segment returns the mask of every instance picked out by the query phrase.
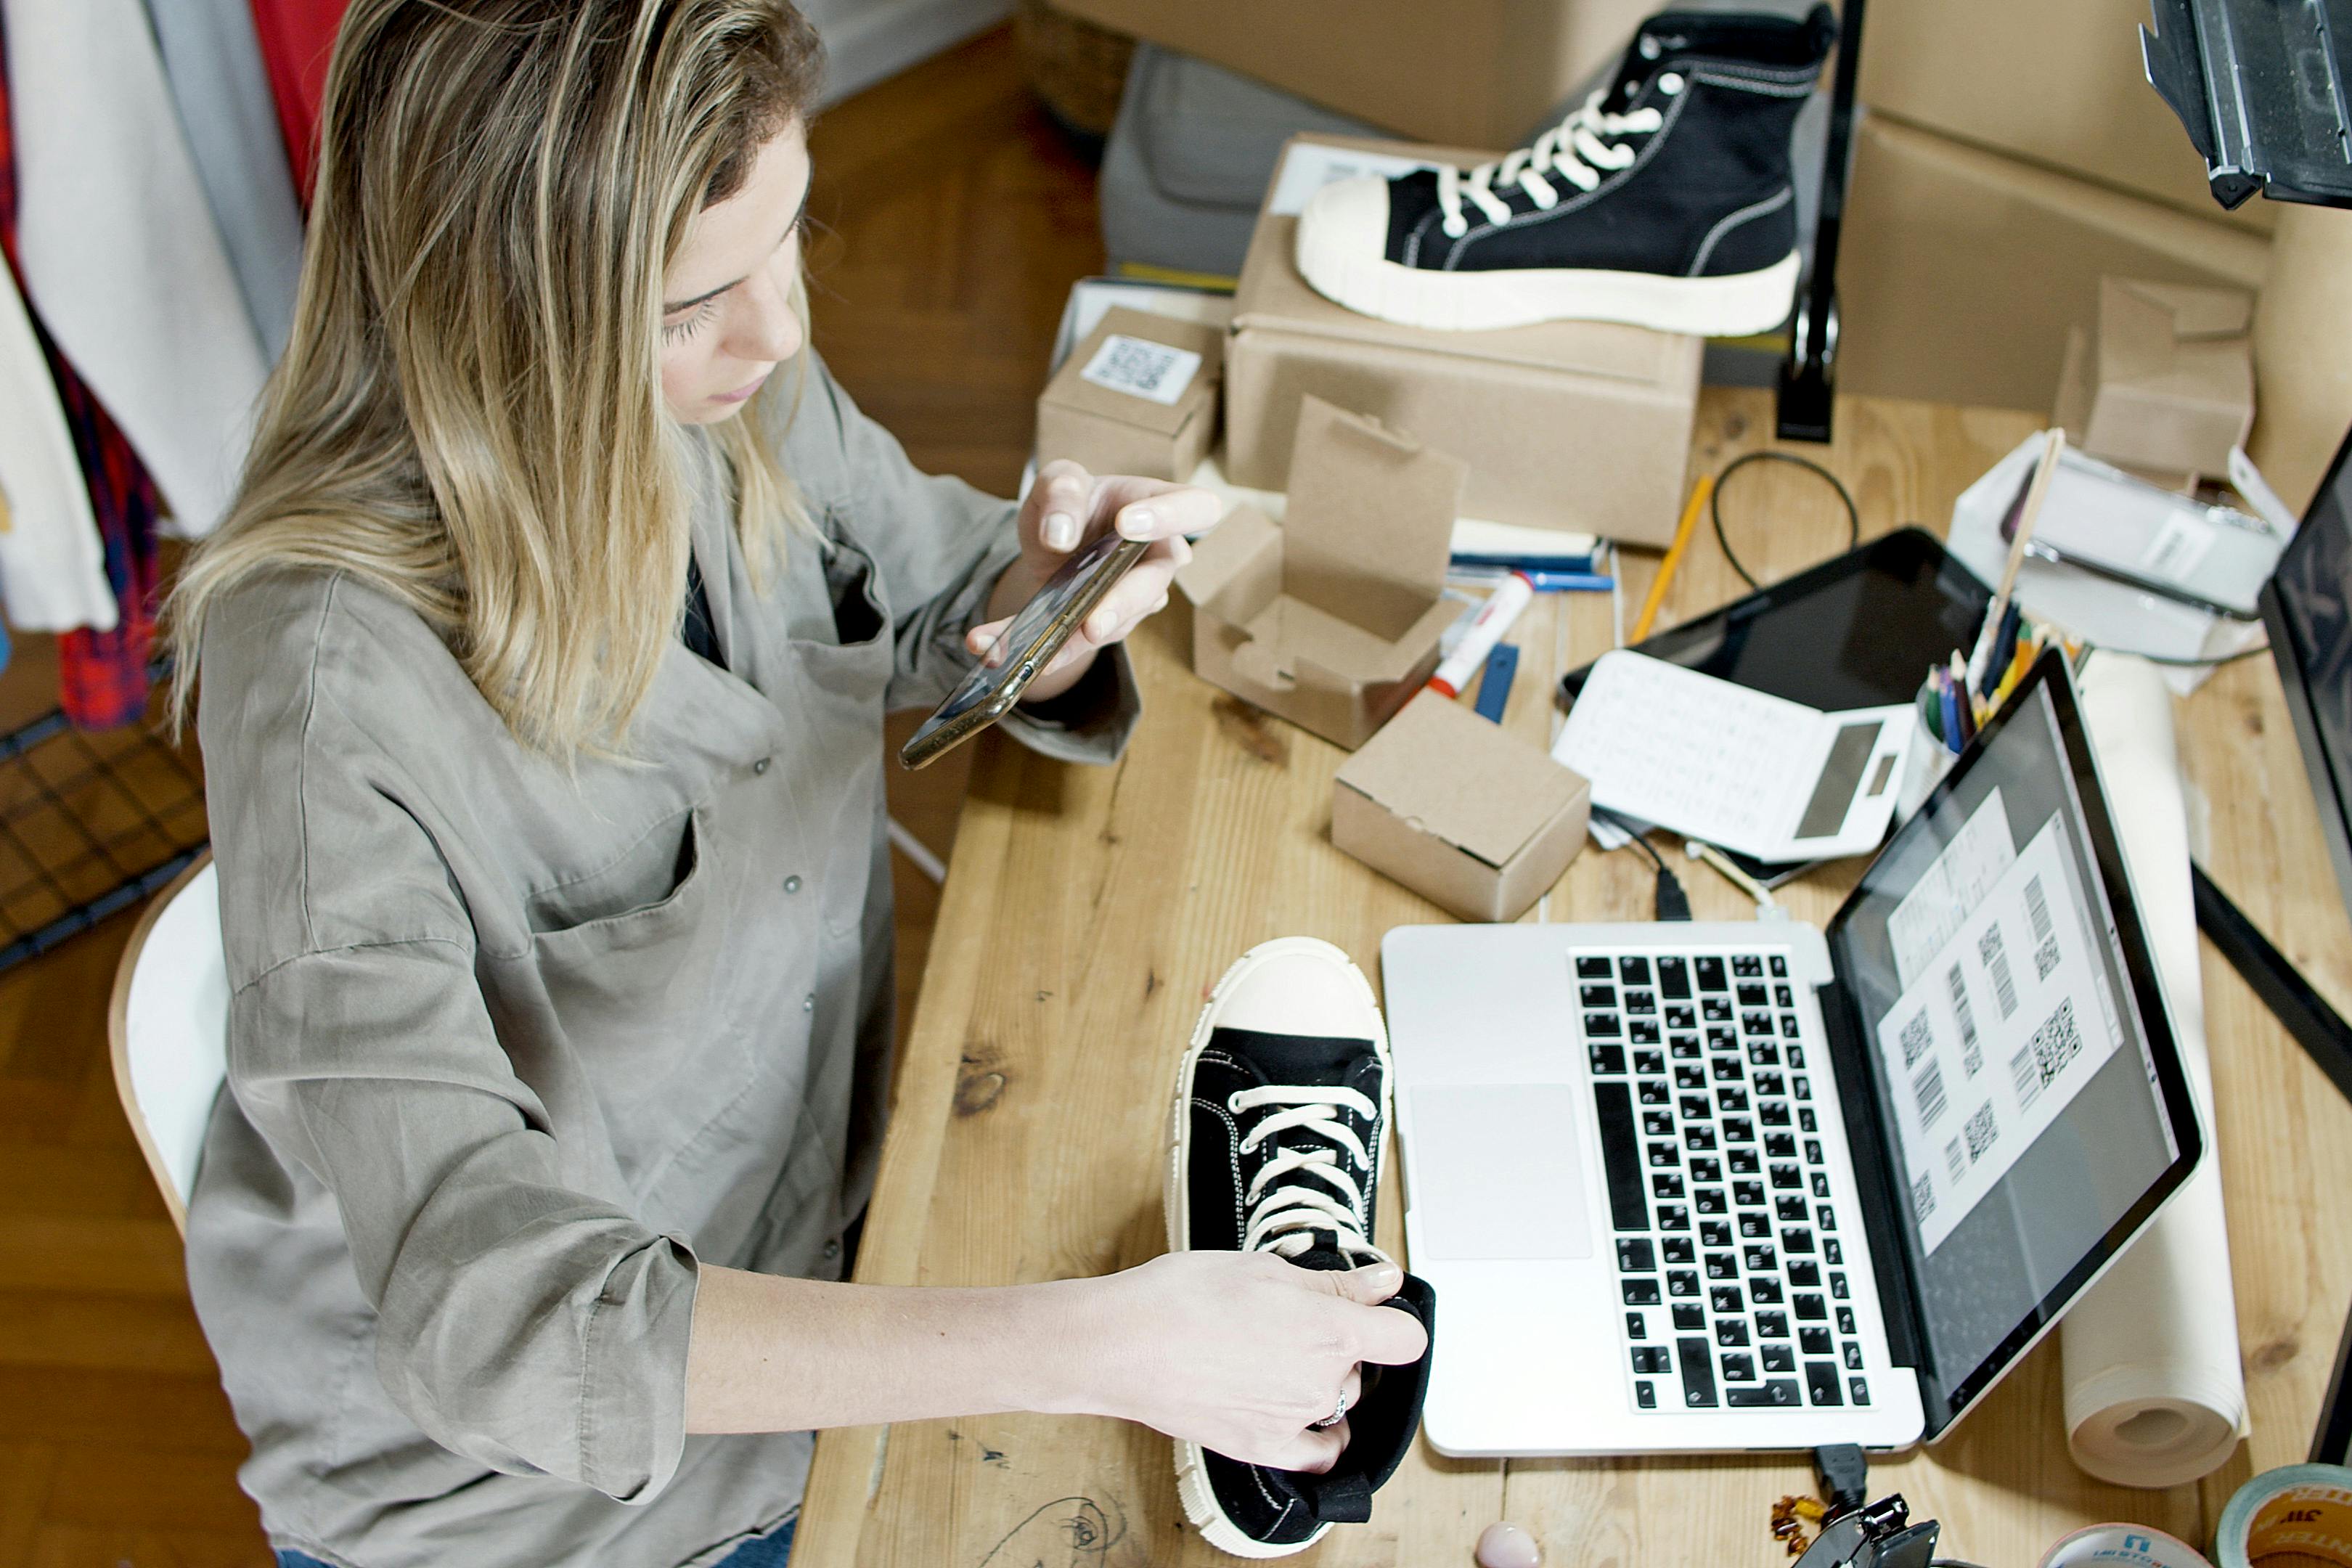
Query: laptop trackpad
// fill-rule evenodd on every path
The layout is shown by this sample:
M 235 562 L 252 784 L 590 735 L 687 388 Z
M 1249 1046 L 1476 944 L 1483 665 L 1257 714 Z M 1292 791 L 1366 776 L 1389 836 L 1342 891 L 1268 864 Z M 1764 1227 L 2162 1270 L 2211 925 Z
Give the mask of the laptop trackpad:
M 1565 1085 L 1476 1086 L 1424 1087 L 1409 1093 L 1415 1241 L 1430 1261 L 1581 1258 L 1592 1255 L 1580 1146 L 1583 1116 L 1573 1089 Z

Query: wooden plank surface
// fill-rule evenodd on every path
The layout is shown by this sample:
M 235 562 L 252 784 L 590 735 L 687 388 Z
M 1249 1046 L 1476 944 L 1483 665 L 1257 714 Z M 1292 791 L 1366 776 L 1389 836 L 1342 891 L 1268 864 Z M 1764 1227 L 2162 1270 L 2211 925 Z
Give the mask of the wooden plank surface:
M 1329 847 L 1328 803 L 1339 750 L 1242 705 L 1191 676 L 1174 615 L 1140 632 L 1134 652 L 1149 712 L 1124 763 L 1108 771 L 1058 766 L 993 737 L 981 742 L 858 1271 L 868 1282 L 990 1285 L 1074 1277 L 1137 1265 L 1162 1249 L 1158 1170 L 1174 1066 L 1206 988 L 1246 946 L 1276 935 L 1308 932 L 1338 942 L 1376 974 L 1379 937 L 1391 926 L 1448 917 Z M 2098 1519 L 2135 1519 L 2201 1542 L 2231 1487 L 2252 1470 L 2301 1458 L 2352 1286 L 2343 1193 L 2352 1189 L 2352 1116 L 2209 949 L 2206 995 L 2255 1435 L 2227 1468 L 2202 1486 L 2136 1492 L 2092 1482 L 2065 1458 L 2055 1339 L 2032 1354 L 1945 1445 L 1877 1461 L 1873 1483 L 1947 1521 L 1946 1552 L 1989 1564 L 2030 1563 L 2064 1531 Z M 1104 1419 L 1013 1415 L 835 1432 L 821 1437 L 795 1552 L 795 1568 L 1056 1568 L 1226 1562 L 1181 1524 L 1166 1438 Z M 1477 1531 L 1506 1516 L 1537 1532 L 1550 1563 L 1774 1562 L 1767 1513 L 1777 1497 L 1811 1486 L 1801 1457 L 1450 1462 L 1421 1445 L 1378 1498 L 1370 1525 L 1338 1530 L 1301 1563 L 1345 1566 L 1466 1563 Z M 2200 844 L 2216 878 L 2338 1000 L 2352 996 L 2352 948 L 2273 674 L 2259 658 L 2223 671 L 2179 712 Z M 1865 537 L 1913 521 L 1941 531 L 1957 493 L 2036 426 L 2030 415 L 1845 399 L 1832 447 L 1793 447 L 1835 470 L 1857 497 Z M 1845 520 L 1826 485 L 1780 464 L 1738 475 L 1723 508 L 1734 547 L 1759 578 L 1779 578 L 1844 548 Z M 1512 633 L 1523 660 L 1505 722 L 1532 742 L 1549 741 L 1557 676 L 1612 646 L 1605 595 L 1544 596 Z M 1584 853 L 1530 920 L 1647 919 L 1652 875 L 1636 855 Z M 1769 437 L 1768 395 L 1711 389 L 1703 402 L 1690 471 L 1710 471 Z M 1742 588 L 1711 538 L 1701 535 L 1669 595 L 1663 626 L 1732 597 Z M 1782 895 L 1801 919 L 1824 921 L 1852 883 L 1852 866 L 1808 877 Z M 1746 900 L 1695 867 L 1685 876 L 1699 919 L 1744 919 Z M 1393 1163 L 1382 1189 L 1380 1240 L 1401 1245 Z M 1638 605 L 1657 558 L 1623 563 L 1625 599 Z

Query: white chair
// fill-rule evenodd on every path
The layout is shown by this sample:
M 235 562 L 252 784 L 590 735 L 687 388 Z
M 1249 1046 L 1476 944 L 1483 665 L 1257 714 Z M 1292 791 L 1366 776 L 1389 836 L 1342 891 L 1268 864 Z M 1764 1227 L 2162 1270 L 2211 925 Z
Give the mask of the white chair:
M 117 1086 L 126 1114 L 175 1225 L 184 1236 L 187 1201 L 194 1181 L 211 1110 L 226 1077 L 225 1041 L 230 993 L 221 935 L 215 869 L 207 852 L 168 885 L 140 917 L 118 968 L 110 1013 L 110 1050 Z

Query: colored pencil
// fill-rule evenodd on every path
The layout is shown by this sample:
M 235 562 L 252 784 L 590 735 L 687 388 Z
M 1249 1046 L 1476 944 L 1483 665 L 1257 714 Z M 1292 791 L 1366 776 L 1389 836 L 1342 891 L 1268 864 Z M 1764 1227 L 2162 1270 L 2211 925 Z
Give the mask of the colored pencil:
M 1670 584 L 1694 533 L 1696 524 L 1715 486 L 1713 475 L 1702 475 L 1693 489 L 1672 541 L 1628 639 L 1633 644 L 1646 638 Z

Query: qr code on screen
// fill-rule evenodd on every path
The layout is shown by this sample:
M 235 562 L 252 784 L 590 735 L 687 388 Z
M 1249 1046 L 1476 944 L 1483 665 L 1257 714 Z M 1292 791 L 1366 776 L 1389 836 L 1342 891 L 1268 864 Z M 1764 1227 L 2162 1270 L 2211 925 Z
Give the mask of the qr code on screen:
M 1991 1104 L 1989 1100 L 1969 1117 L 1963 1127 L 1963 1133 L 1967 1141 L 1969 1163 L 1972 1165 L 1992 1147 L 1998 1138 L 1998 1128 Z
M 1931 1178 L 1924 1173 L 1916 1178 L 1911 1184 L 1911 1197 L 1915 1213 L 1915 1221 L 1923 1224 L 1933 1213 L 1936 1206 Z
M 2001 1017 L 2005 1020 L 2015 1012 L 2018 1005 L 2017 994 L 2007 959 L 2000 926 L 1997 921 L 1988 926 L 1977 942 L 1980 958 L 1994 982 L 1997 1001 Z
M 1904 1026 L 1899 1036 L 1904 1065 L 1906 1070 L 1913 1068 L 1932 1045 L 1932 1034 L 1927 1013 L 1923 1010 Z
M 2056 1079 L 2081 1052 L 2083 1044 L 2070 998 L 2063 999 L 2050 1019 L 2035 1032 L 2029 1044 L 2041 1083 L 2045 1087 Z
M 1202 361 L 1198 353 L 1146 340 L 1117 334 L 1106 338 L 1081 373 L 1084 379 L 1109 389 L 1163 404 L 1173 404 L 1190 384 Z
M 1930 1059 L 1926 1067 L 1913 1080 L 1921 1126 L 1925 1128 L 1932 1127 L 1947 1108 L 1947 1099 L 1939 1066 L 1936 1060 Z
M 1965 1173 L 1968 1163 L 1960 1138 L 1948 1140 L 1945 1147 L 1945 1154 L 1950 1178 L 1956 1184 Z

